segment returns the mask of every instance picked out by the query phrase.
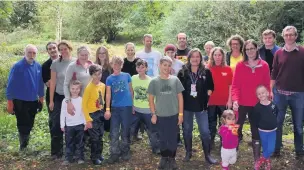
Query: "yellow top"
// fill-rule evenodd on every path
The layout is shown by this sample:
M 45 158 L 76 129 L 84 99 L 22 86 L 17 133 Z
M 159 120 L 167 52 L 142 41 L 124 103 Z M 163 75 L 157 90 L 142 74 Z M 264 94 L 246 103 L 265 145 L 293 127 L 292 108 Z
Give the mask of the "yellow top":
M 92 113 L 93 113 L 104 108 L 104 102 L 105 88 L 105 84 L 100 82 L 98 85 L 95 84 L 91 81 L 86 87 L 84 91 L 82 105 L 84 115 L 86 122 L 93 121 L 89 114 Z
M 230 60 L 230 66 L 233 72 L 234 73 L 237 63 L 243 60 L 243 56 L 241 55 L 237 57 L 235 57 L 231 55 Z

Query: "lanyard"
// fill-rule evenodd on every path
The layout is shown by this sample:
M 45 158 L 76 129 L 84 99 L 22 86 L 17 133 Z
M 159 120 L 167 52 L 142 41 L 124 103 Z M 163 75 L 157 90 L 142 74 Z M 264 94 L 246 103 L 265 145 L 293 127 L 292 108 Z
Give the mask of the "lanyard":
M 190 76 L 191 82 L 192 84 L 196 84 L 197 81 L 199 76 L 198 77 L 199 73 L 200 72 L 196 72 L 198 73 L 196 74 L 192 72 L 190 72 Z

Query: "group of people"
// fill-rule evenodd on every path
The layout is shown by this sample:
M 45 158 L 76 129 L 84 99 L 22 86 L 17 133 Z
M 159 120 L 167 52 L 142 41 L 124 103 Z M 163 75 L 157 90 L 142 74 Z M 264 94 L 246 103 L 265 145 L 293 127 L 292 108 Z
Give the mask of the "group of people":
M 210 155 L 211 149 L 215 148 L 215 135 L 219 134 L 221 141 L 221 165 L 223 170 L 229 169 L 229 165 L 237 162 L 237 154 L 239 143 L 243 140 L 242 128 L 248 114 L 251 131 L 254 168 L 258 170 L 264 163 L 267 170 L 271 168 L 270 156 L 279 156 L 282 145 L 282 129 L 285 117 L 287 106 L 291 108 L 292 119 L 294 127 L 294 141 L 296 156 L 300 157 L 304 155 L 303 145 L 304 77 L 304 48 L 295 42 L 298 36 L 297 29 L 293 26 L 286 26 L 282 32 L 285 44 L 282 48 L 275 45 L 276 32 L 268 29 L 262 33 L 263 44 L 260 48 L 254 40 L 245 40 L 239 35 L 232 35 L 227 42 L 230 52 L 225 53 L 222 47 L 216 47 L 211 40 L 204 45 L 205 55 L 197 48 L 191 49 L 187 46 L 187 37 L 185 33 L 178 33 L 177 38 L 177 46 L 169 44 L 164 47 L 164 54 L 152 49 L 153 39 L 152 34 L 145 34 L 143 38 L 144 49 L 135 53 L 135 45 L 130 42 L 125 45 L 126 58 L 112 56 L 110 60 L 108 49 L 102 46 L 97 49 L 94 63 L 90 60 L 91 54 L 90 49 L 86 46 L 82 46 L 77 49 L 77 58 L 72 57 L 72 46 L 66 41 L 47 43 L 46 49 L 50 57 L 42 66 L 34 60 L 38 51 L 34 45 L 28 44 L 25 49 L 25 56 L 13 66 L 10 72 L 6 91 L 8 112 L 16 115 L 20 144 L 20 150 L 24 150 L 29 142 L 29 136 L 34 124 L 35 116 L 42 108 L 44 101 L 44 87 L 47 87 L 45 98 L 49 114 L 49 125 L 51 137 L 51 154 L 53 160 L 63 157 L 63 134 L 65 134 L 65 159 L 62 165 L 67 165 L 76 160 L 80 164 L 84 163 L 84 141 L 89 141 L 91 148 L 91 159 L 93 164 L 100 165 L 104 160 L 102 155 L 104 130 L 110 131 L 110 157 L 105 161 L 111 164 L 116 162 L 120 159 L 127 161 L 131 158 L 130 149 L 131 137 L 137 139 L 140 127 L 146 130 L 151 148 L 152 153 L 161 155 L 158 169 L 178 169 L 175 158 L 178 145 L 182 145 L 180 131 L 181 125 L 186 153 L 183 161 L 190 161 L 192 157 L 193 116 L 195 116 L 206 161 L 211 164 L 219 162 Z M 264 153 L 260 155 L 261 145 Z

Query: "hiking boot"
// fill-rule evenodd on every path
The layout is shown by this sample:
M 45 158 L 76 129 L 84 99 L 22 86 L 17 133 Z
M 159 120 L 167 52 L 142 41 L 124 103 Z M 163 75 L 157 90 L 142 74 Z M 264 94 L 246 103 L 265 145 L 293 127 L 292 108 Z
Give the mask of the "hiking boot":
M 123 161 L 127 161 L 130 160 L 131 156 L 130 152 L 125 152 L 127 153 L 123 153 L 121 157 L 121 158 Z
M 189 162 L 192 156 L 192 153 L 190 152 L 186 152 L 186 154 L 183 160 L 185 162 Z
M 85 160 L 80 159 L 77 161 L 77 163 L 78 165 L 86 163 L 83 161 Z
M 112 155 L 105 161 L 109 164 L 113 164 L 119 161 L 119 156 L 117 155 Z
M 94 160 L 92 160 L 92 163 L 95 165 L 101 165 L 102 163 L 102 161 L 98 159 Z
M 67 166 L 71 163 L 67 160 L 64 161 L 60 164 L 63 166 Z
M 202 141 L 203 149 L 205 157 L 205 160 L 210 164 L 216 164 L 217 162 L 217 160 L 211 157 L 210 152 L 210 144 L 211 140 L 209 139 L 201 139 Z
M 158 170 L 163 170 L 167 169 L 168 159 L 168 157 L 161 157 L 158 167 Z

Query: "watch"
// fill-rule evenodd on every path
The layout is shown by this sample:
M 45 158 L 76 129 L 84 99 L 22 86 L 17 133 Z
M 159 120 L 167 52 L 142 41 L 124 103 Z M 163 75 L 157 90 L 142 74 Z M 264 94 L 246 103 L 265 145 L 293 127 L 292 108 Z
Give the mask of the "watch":
M 68 103 L 72 100 L 70 99 L 65 99 L 65 102 Z

